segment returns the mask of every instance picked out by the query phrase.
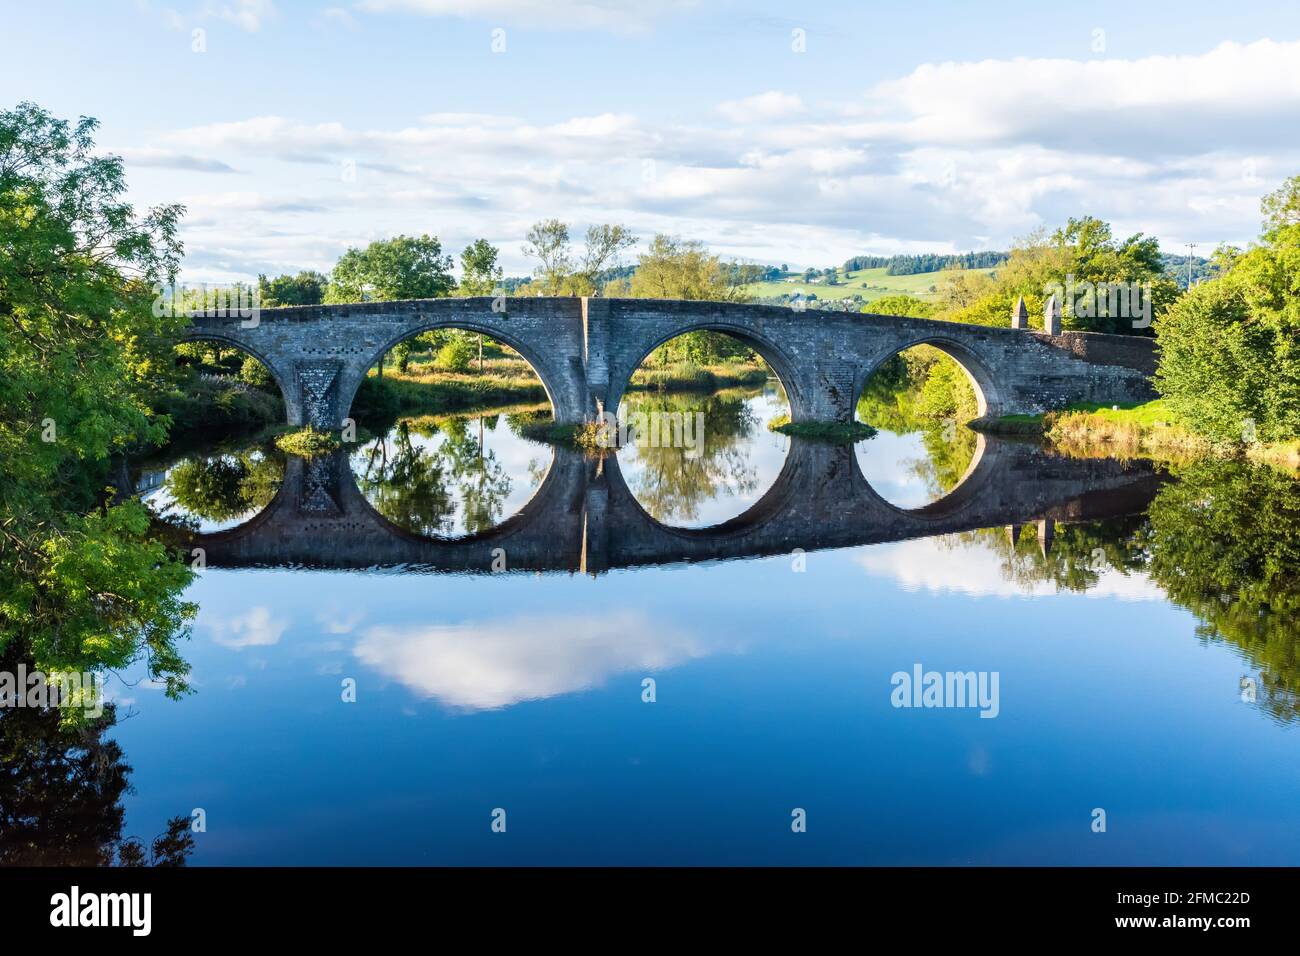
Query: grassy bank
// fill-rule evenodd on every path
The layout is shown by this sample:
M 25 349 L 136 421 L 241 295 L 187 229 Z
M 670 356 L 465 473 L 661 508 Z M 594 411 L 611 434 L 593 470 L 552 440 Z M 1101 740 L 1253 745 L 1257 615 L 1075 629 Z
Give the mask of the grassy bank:
M 310 426 L 278 435 L 274 440 L 275 445 L 284 452 L 301 457 L 309 457 L 328 453 L 342 446 L 339 434 L 332 432 L 318 431 Z
M 794 293 L 813 294 L 824 300 L 860 295 L 866 302 L 886 296 L 904 294 L 928 300 L 935 297 L 938 287 L 946 276 L 946 272 L 932 272 L 890 276 L 886 267 L 857 270 L 845 276 L 841 274 L 841 281 L 832 287 L 823 281 L 811 282 L 794 277 L 797 281 L 774 280 L 754 283 L 745 287 L 745 292 L 757 299 L 771 298 Z M 981 273 L 990 273 L 994 270 L 980 269 Z
M 388 368 L 381 380 L 373 369 L 367 381 L 371 392 L 388 392 L 392 399 L 385 403 L 380 396 L 369 396 L 390 407 L 383 410 L 399 413 L 429 411 L 452 411 L 515 403 L 543 401 L 547 396 L 541 382 L 526 361 L 504 358 L 485 362 L 481 373 L 475 365 L 470 371 L 456 372 L 439 369 L 430 364 L 410 365 L 406 372 Z M 731 387 L 760 385 L 767 380 L 769 373 L 765 366 L 753 364 L 732 364 L 705 366 L 683 363 L 659 368 L 640 368 L 632 376 L 628 391 L 653 390 L 669 392 L 708 391 Z
M 525 361 L 502 358 L 485 362 L 481 373 L 476 364 L 470 371 L 458 372 L 439 369 L 430 364 L 411 364 L 405 372 L 389 368 L 380 380 L 375 370 L 371 371 L 366 384 L 369 392 L 384 392 L 391 398 L 383 412 L 457 411 L 475 408 L 546 400 L 546 392 L 540 381 Z
M 1184 462 L 1205 456 L 1244 457 L 1291 471 L 1300 470 L 1300 440 L 1250 446 L 1238 445 L 1217 445 L 1197 434 L 1179 420 L 1161 399 L 1141 404 L 1126 406 L 1083 405 L 1040 415 L 1014 415 L 974 422 L 972 427 L 990 434 L 1042 436 L 1061 452 L 1080 457 L 1146 458 L 1165 462 Z
M 1007 415 L 999 417 L 986 417 L 977 419 L 967 423 L 970 428 L 986 434 L 1023 437 L 1041 437 L 1050 425 L 1047 415 Z
M 869 425 L 856 421 L 847 423 L 825 422 L 810 422 L 792 423 L 788 415 L 781 415 L 771 420 L 767 427 L 771 431 L 790 436 L 835 443 L 852 443 L 873 437 L 878 431 Z
M 767 381 L 770 373 L 766 365 L 743 363 L 733 363 L 705 366 L 688 363 L 678 363 L 658 368 L 640 368 L 633 374 L 628 387 L 629 391 L 650 390 L 670 392 L 713 391 L 724 388 L 747 387 L 756 387 Z
M 1247 449 L 1246 456 L 1251 460 L 1266 464 L 1294 473 L 1300 472 L 1300 439 L 1294 439 L 1289 441 L 1255 446 Z
M 556 424 L 549 408 L 537 408 L 510 416 L 512 429 L 523 438 L 555 445 L 571 445 L 588 452 L 603 453 L 612 449 L 600 424 L 595 422 L 588 422 L 576 424 Z
M 216 438 L 221 439 L 237 435 L 252 435 L 285 423 L 285 406 L 279 395 L 249 386 L 234 379 L 224 380 L 220 377 L 195 375 L 186 379 L 177 387 L 159 397 L 155 402 L 155 411 L 170 418 L 167 449 L 198 447 L 209 444 Z
M 1143 457 L 1181 461 L 1228 449 L 1215 449 L 1212 444 L 1177 421 L 1163 401 L 1158 400 L 1130 407 L 1085 406 L 1046 416 L 1048 421 L 1045 435 L 1056 446 L 1068 449 L 1073 447 L 1087 451 L 1097 448 L 1105 449 L 1114 457 Z

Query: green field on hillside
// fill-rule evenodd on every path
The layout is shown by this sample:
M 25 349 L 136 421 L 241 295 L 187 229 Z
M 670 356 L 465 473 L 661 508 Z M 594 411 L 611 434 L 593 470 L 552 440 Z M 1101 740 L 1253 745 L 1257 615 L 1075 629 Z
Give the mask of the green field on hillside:
M 847 280 L 833 286 L 820 282 L 807 282 L 801 279 L 797 282 L 769 281 L 754 283 L 746 287 L 746 291 L 757 299 L 797 293 L 814 294 L 820 299 L 835 299 L 860 295 L 865 301 L 873 301 L 886 295 L 907 294 L 924 299 L 933 298 L 943 272 L 931 272 L 908 275 L 887 275 L 885 267 L 861 270 L 851 273 Z M 992 269 L 979 271 L 992 273 Z

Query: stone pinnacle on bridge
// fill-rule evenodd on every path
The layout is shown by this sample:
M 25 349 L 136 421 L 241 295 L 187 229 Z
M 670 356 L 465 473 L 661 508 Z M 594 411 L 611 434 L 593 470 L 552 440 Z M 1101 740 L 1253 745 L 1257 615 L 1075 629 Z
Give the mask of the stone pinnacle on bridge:
M 1050 335 L 1060 335 L 1062 330 L 1062 316 L 1061 305 L 1054 292 L 1046 304 L 1044 314 L 1044 331 Z
M 1028 312 L 1023 295 L 1018 298 L 1018 301 L 1012 312 L 1011 319 L 1011 327 L 1014 329 L 1028 329 Z
M 1048 557 L 1050 553 L 1054 542 L 1055 530 L 1055 521 L 1049 518 L 1038 520 L 1037 527 L 1037 539 L 1040 550 L 1044 558 Z

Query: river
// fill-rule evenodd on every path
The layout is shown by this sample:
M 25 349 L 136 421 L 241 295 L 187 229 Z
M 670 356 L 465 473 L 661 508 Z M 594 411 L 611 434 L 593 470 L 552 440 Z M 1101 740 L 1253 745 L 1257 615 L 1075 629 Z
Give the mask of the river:
M 654 447 L 646 427 L 604 461 L 522 438 L 515 428 L 528 409 L 403 421 L 329 460 L 289 462 L 272 447 L 226 447 L 140 470 L 139 489 L 157 510 L 192 518 L 207 564 L 186 595 L 200 607 L 191 639 L 181 644 L 196 692 L 175 702 L 136 673 L 110 683 L 118 719 L 112 732 L 132 769 L 124 831 L 150 839 L 170 818 L 203 812 L 191 864 L 1294 864 L 1300 860 L 1300 791 L 1294 565 L 1299 497 L 1294 480 L 1232 461 L 1161 469 L 1146 463 L 1071 459 L 996 439 L 884 430 L 848 449 L 789 439 L 765 427 L 785 406 L 777 387 L 702 396 L 633 396 L 626 410 L 677 429 L 676 447 Z

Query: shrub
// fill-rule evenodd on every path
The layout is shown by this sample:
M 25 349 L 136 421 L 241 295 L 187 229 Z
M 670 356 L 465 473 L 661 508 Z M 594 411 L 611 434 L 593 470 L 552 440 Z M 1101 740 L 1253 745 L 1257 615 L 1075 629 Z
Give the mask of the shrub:
M 1197 432 L 1214 441 L 1245 443 L 1285 440 L 1300 435 L 1300 352 L 1296 345 L 1300 321 L 1296 292 L 1300 287 L 1300 225 L 1271 232 L 1264 243 L 1235 258 L 1225 276 L 1197 286 L 1156 322 L 1155 329 L 1161 355 L 1155 384 L 1173 412 Z
M 252 356 L 246 356 L 242 364 L 239 373 L 239 379 L 250 386 L 266 391 L 273 391 L 277 388 L 274 380 L 266 366 Z
M 355 419 L 372 422 L 389 421 L 395 419 L 401 409 L 401 400 L 396 388 L 386 381 L 373 377 L 366 377 L 361 383 L 354 398 L 349 415 Z
M 459 336 L 449 339 L 439 350 L 435 360 L 436 367 L 445 371 L 464 372 L 469 370 L 476 354 L 475 346 L 466 338 Z
M 340 441 L 338 435 L 332 432 L 317 431 L 311 425 L 299 430 L 278 436 L 275 440 L 276 446 L 285 452 L 300 457 L 311 457 L 325 454 L 339 447 Z

